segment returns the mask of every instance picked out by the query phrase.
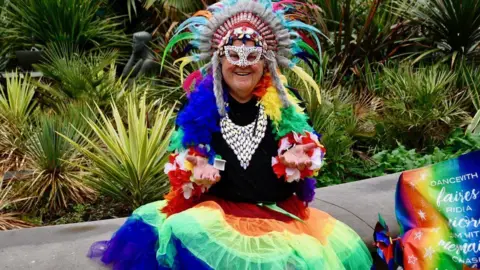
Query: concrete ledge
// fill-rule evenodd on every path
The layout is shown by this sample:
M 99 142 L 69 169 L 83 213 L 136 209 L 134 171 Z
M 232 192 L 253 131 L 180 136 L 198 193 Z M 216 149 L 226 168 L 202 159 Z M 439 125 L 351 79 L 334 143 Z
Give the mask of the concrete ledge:
M 0 269 L 18 270 L 23 269 L 80 269 L 84 270 L 97 269 L 103 269 L 96 263 L 86 258 L 86 254 L 91 244 L 96 241 L 109 239 L 114 231 L 123 223 L 125 219 L 114 219 L 102 221 L 52 226 L 0 232 Z M 399 174 L 387 176 L 318 189 L 315 200 L 311 206 L 323 210 L 353 228 L 372 249 L 373 233 L 373 228 L 377 221 L 377 216 L 380 212 L 394 234 L 398 234 L 398 226 L 395 219 L 394 210 L 394 193 Z
M 316 192 L 315 201 L 311 206 L 327 212 L 339 220 L 347 224 L 360 235 L 369 248 L 373 249 L 372 243 L 373 241 L 373 231 L 378 219 L 378 214 L 381 214 L 389 226 L 390 232 L 394 235 L 399 234 L 399 229 L 395 215 L 395 190 L 400 174 L 394 174 L 335 186 L 318 189 Z

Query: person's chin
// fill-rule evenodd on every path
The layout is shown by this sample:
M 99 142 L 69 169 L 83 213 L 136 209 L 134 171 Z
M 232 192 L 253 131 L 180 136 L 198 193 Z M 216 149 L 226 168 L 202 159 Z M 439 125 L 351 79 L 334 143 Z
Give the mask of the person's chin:
M 250 87 L 252 83 L 251 79 L 247 79 L 249 80 L 237 80 L 236 83 L 235 83 L 238 89 L 246 89 L 250 88 Z

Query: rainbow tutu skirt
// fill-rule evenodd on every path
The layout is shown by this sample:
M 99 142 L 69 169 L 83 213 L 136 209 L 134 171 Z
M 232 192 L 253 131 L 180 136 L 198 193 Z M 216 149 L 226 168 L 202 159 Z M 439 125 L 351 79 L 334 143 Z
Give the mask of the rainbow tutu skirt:
M 226 269 L 230 270 L 241 269 L 357 269 L 371 269 L 372 259 L 368 250 L 358 235 L 347 226 L 324 212 L 311 208 L 304 207 L 295 196 L 278 206 L 301 218 L 303 222 L 255 204 L 230 202 L 219 199 L 206 200 L 189 209 L 167 217 L 161 210 L 166 206 L 166 201 L 159 201 L 145 205 L 135 210 L 109 241 L 103 241 L 93 244 L 88 255 L 91 259 L 99 259 L 102 263 L 115 269 Z

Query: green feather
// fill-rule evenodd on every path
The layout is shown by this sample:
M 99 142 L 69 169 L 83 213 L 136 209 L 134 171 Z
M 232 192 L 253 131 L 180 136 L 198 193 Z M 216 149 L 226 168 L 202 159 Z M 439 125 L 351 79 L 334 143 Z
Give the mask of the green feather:
M 172 37 L 172 38 L 169 42 L 165 48 L 162 59 L 161 64 L 161 70 L 163 70 L 163 67 L 165 59 L 167 54 L 171 52 L 172 48 L 178 43 L 184 40 L 190 40 L 195 38 L 195 36 L 193 33 L 189 32 L 184 32 L 186 33 L 181 33 Z
M 317 52 L 305 42 L 303 40 L 299 40 L 298 42 L 298 46 L 304 51 L 308 52 L 310 54 L 315 56 L 318 60 L 319 61 L 321 60 Z
M 183 129 L 177 129 L 173 134 L 171 138 L 170 143 L 168 150 L 169 151 L 179 150 L 183 149 L 183 146 L 182 141 L 184 136 L 184 132 Z
M 288 133 L 293 132 L 301 133 L 302 134 L 306 132 L 306 131 L 313 132 L 313 128 L 308 124 L 308 116 L 305 114 L 297 112 L 294 106 L 290 106 L 287 108 L 281 108 L 282 113 L 282 117 L 281 119 L 274 129 L 276 132 L 276 138 L 278 139 L 287 135 Z

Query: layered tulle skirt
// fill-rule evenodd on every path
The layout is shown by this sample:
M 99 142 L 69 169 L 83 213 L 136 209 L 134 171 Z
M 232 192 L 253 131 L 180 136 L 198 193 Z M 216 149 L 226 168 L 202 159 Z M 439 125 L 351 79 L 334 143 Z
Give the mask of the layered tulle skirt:
M 370 269 L 372 262 L 368 249 L 356 233 L 346 225 L 327 214 L 316 209 L 303 207 L 301 203 L 295 196 L 279 205 L 280 208 L 300 218 L 296 219 L 263 206 L 245 203 L 235 203 L 213 198 L 198 204 L 194 207 L 168 217 L 160 210 L 166 206 L 166 201 L 160 201 L 145 205 L 137 209 L 114 235 L 110 241 L 97 242 L 92 246 L 88 255 L 92 258 L 99 258 L 103 264 L 111 266 L 115 269 L 286 269 Z

